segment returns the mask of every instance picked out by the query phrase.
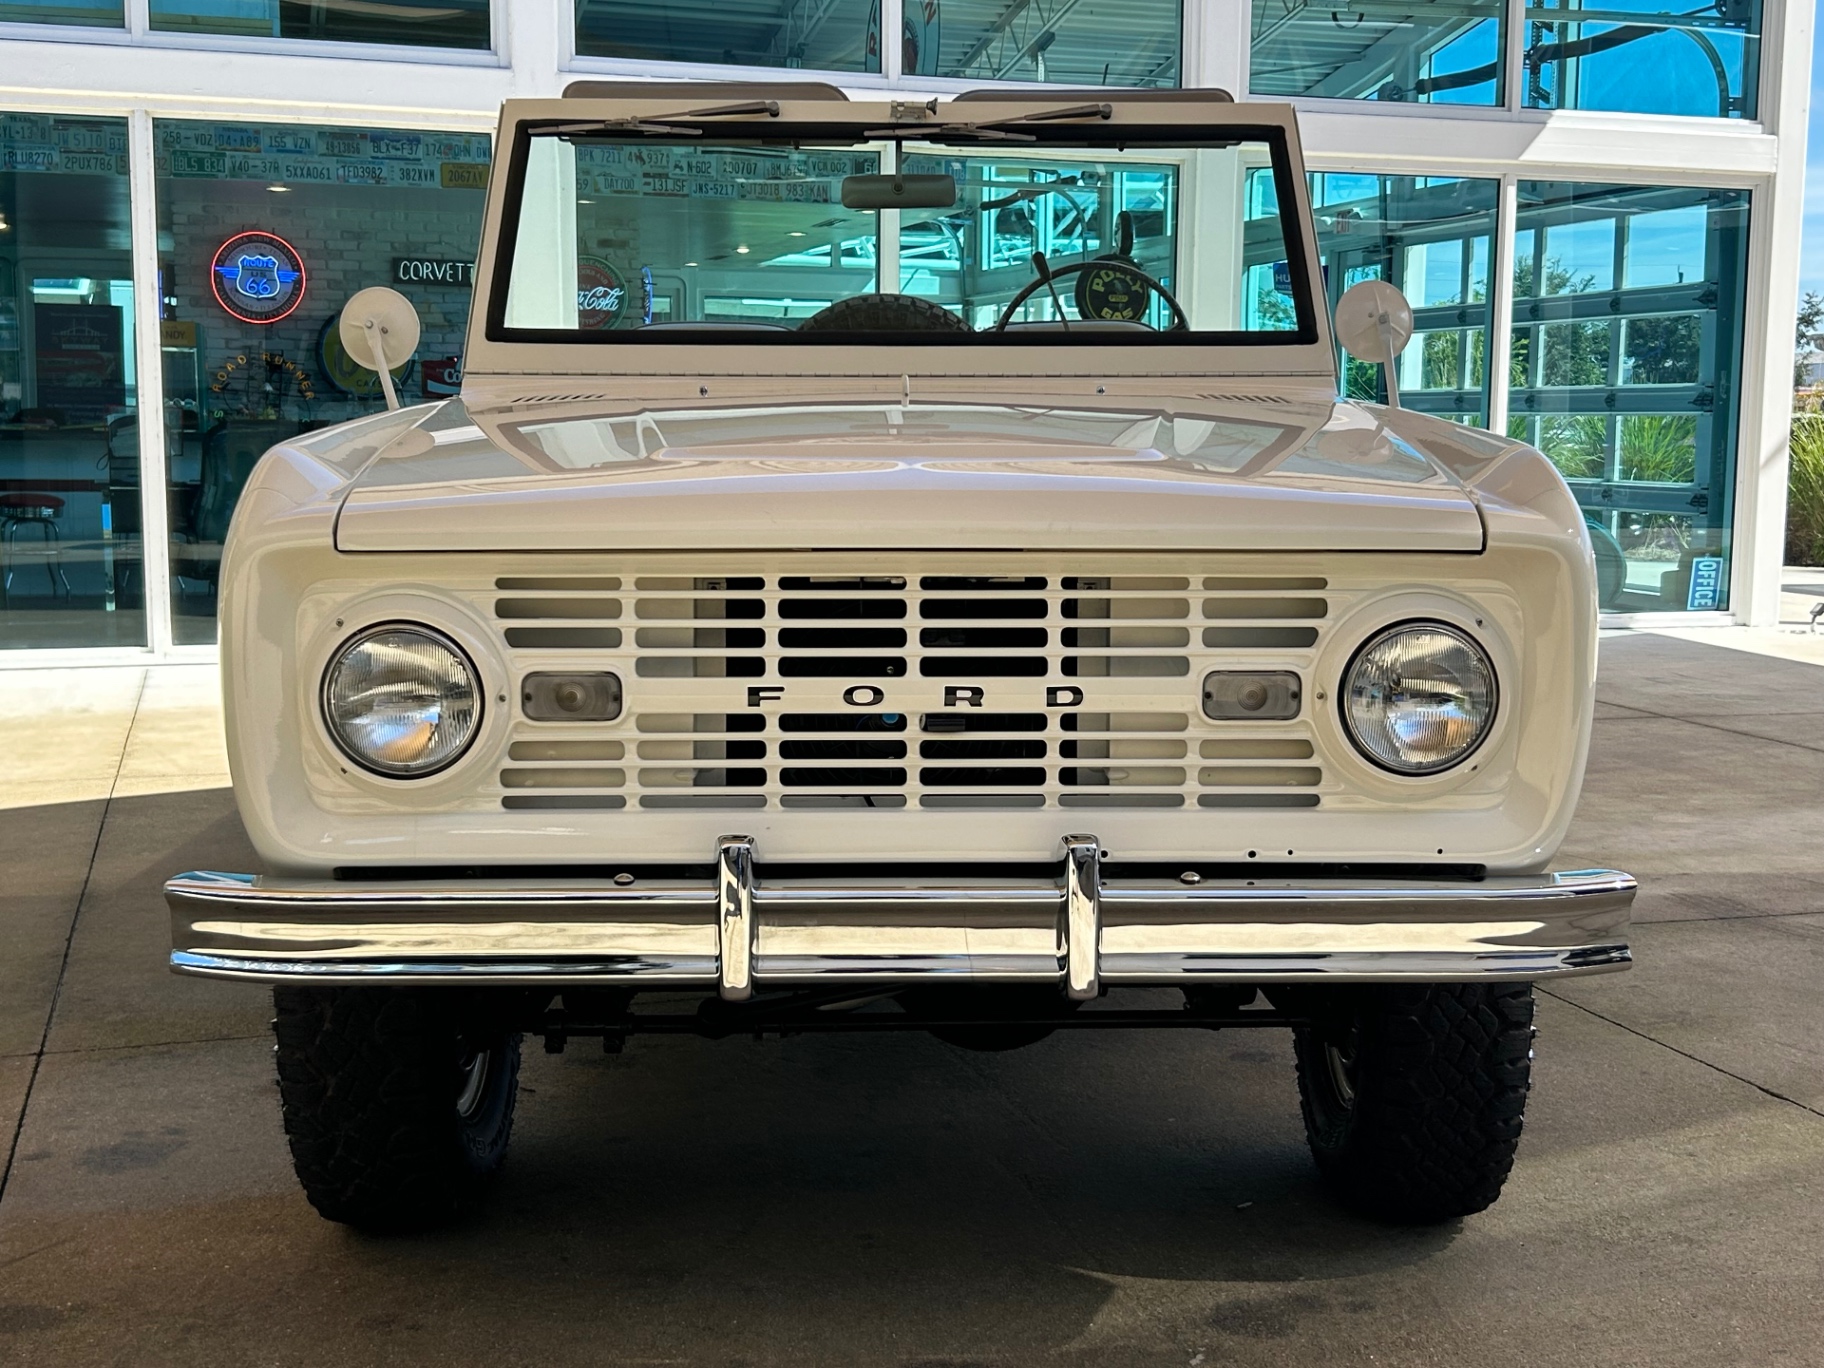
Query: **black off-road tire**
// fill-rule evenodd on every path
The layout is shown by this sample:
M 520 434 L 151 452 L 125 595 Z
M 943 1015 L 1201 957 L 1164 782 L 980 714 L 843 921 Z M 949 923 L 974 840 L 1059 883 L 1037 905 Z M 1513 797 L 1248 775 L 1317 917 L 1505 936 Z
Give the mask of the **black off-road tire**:
M 493 1023 L 473 999 L 444 990 L 280 987 L 274 990 L 276 1057 L 284 1125 L 299 1180 L 316 1211 L 331 1220 L 372 1231 L 393 1232 L 429 1227 L 453 1215 L 501 1165 L 510 1139 L 520 1060 L 520 1037 Z
M 1433 1224 L 1481 1211 L 1497 1200 L 1515 1159 L 1530 1082 L 1534 1004 L 1531 984 L 1441 984 L 1433 985 L 1375 985 L 1307 992 L 1284 1005 L 1313 1018 L 1313 1025 L 1295 1028 L 1295 1049 L 1306 1137 L 1325 1183 L 1346 1206 L 1374 1218 L 1402 1224 Z
M 878 293 L 851 297 L 836 301 L 803 321 L 798 328 L 798 332 L 843 331 L 874 332 L 943 332 L 966 333 L 974 331 L 965 320 L 934 302 L 914 296 L 894 293 Z

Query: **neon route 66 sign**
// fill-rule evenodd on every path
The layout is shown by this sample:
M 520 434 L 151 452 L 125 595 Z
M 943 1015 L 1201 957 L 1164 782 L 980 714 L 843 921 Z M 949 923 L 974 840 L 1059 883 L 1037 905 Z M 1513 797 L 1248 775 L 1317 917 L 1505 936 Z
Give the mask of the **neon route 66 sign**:
M 243 322 L 259 325 L 273 324 L 291 314 L 302 300 L 307 277 L 298 251 L 283 238 L 263 230 L 249 230 L 229 238 L 217 249 L 211 263 L 210 280 L 215 299 L 226 312 Z

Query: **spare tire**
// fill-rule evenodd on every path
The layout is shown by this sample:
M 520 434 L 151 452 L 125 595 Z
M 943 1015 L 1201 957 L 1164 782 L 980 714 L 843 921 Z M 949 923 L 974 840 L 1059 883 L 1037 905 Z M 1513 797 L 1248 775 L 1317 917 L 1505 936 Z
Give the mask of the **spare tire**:
M 964 319 L 937 304 L 918 297 L 894 293 L 876 293 L 856 296 L 836 301 L 805 320 L 797 327 L 800 332 L 842 331 L 847 332 L 936 332 L 969 333 L 974 331 Z

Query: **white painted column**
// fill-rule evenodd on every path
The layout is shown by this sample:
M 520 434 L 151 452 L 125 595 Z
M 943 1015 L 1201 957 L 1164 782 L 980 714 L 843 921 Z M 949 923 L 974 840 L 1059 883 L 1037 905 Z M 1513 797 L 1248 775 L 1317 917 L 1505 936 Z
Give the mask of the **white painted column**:
M 1489 431 L 1505 436 L 1510 403 L 1510 387 L 1514 266 L 1514 246 L 1517 223 L 1517 180 L 1508 174 L 1500 180 L 1496 225 L 1491 242 L 1488 297 L 1490 323 L 1485 361 L 1489 369 Z
M 903 31 L 904 15 L 903 0 L 879 0 L 880 44 L 880 75 L 890 85 L 899 85 L 905 75 L 903 71 Z
M 1242 285 L 1242 242 L 1239 209 L 1245 193 L 1245 173 L 1237 153 L 1202 150 L 1191 153 L 1182 169 L 1178 252 L 1183 304 L 1196 328 L 1239 327 Z M 1224 89 L 1238 100 L 1246 99 L 1251 15 L 1251 0 L 1182 0 L 1181 84 L 1188 88 Z
M 1523 61 L 1524 49 L 1526 0 L 1506 0 L 1502 58 L 1504 77 L 1502 84 L 1503 105 L 1510 113 L 1524 109 L 1524 87 L 1526 78 Z
M 1731 611 L 1737 621 L 1759 626 L 1774 625 L 1779 619 L 1787 495 L 1794 330 L 1798 296 L 1814 11 L 1810 0 L 1778 0 L 1768 8 L 1760 98 L 1763 123 L 1778 137 L 1778 165 L 1770 184 L 1755 192 L 1751 208 L 1748 291 L 1738 455 Z
M 899 293 L 901 286 L 901 245 L 902 211 L 897 209 L 878 210 L 877 224 L 875 289 L 877 293 Z M 899 170 L 900 145 L 896 142 L 888 142 L 882 146 L 881 165 L 882 172 L 890 174 Z M 832 268 L 839 266 L 841 257 L 840 240 L 832 242 Z
M 511 93 L 517 97 L 554 97 L 560 95 L 566 79 L 563 73 L 570 65 L 575 50 L 574 7 L 559 0 L 495 0 L 494 11 L 504 15 L 495 20 L 494 35 L 500 60 L 511 69 Z
M 165 655 L 173 645 L 170 573 L 165 418 L 163 392 L 158 245 L 155 188 L 155 148 L 151 113 L 137 108 L 128 117 L 131 262 L 133 271 L 134 343 L 136 361 L 141 505 L 141 547 L 148 644 L 155 653 Z
M 537 137 L 530 141 L 505 314 L 506 326 L 524 328 L 576 329 L 578 325 L 577 162 L 575 145 L 558 137 Z
M 1245 201 L 1246 171 L 1238 149 L 1198 149 L 1188 154 L 1181 171 L 1179 246 L 1180 301 L 1197 329 L 1237 329 L 1242 327 L 1243 271 L 1243 225 L 1237 207 Z
M 1251 25 L 1251 0 L 1183 0 L 1181 78 L 1184 87 L 1225 89 L 1239 101 L 1247 97 Z

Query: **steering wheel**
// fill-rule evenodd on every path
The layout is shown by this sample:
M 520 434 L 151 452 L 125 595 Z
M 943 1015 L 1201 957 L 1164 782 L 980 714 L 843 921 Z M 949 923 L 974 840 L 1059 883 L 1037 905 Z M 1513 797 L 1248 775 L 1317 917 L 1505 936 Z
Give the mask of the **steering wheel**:
M 1017 310 L 1037 291 L 1067 277 L 1080 275 L 1098 269 L 1116 269 L 1158 295 L 1169 307 L 1174 317 L 1168 330 L 1190 330 L 1187 314 L 1168 289 L 1128 258 L 1115 256 L 1065 264 L 1036 277 L 1019 290 L 1008 303 L 993 330 L 997 332 L 1005 331 Z M 1076 291 L 1080 312 L 1086 286 L 1094 282 L 1081 281 Z M 1085 317 L 1084 322 L 1109 321 Z

